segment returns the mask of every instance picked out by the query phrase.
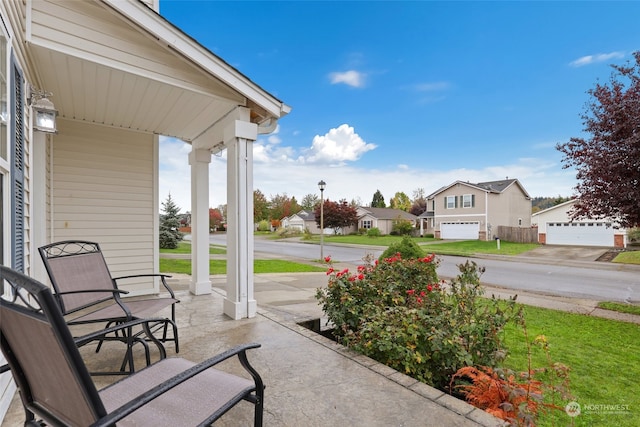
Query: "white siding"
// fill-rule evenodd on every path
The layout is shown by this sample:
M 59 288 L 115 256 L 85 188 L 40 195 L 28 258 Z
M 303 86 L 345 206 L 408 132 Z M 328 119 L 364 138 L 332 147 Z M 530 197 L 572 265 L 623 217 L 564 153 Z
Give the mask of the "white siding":
M 157 244 L 157 232 L 154 225 L 154 217 L 157 213 L 157 198 L 154 186 L 154 165 L 157 160 L 153 135 L 133 132 L 69 121 L 59 120 L 60 133 L 53 142 L 52 213 L 53 222 L 52 241 L 75 239 L 95 241 L 100 244 L 113 276 L 148 273 L 153 273 L 156 267 L 154 248 Z M 152 292 L 156 284 L 140 283 L 124 288 L 136 294 Z

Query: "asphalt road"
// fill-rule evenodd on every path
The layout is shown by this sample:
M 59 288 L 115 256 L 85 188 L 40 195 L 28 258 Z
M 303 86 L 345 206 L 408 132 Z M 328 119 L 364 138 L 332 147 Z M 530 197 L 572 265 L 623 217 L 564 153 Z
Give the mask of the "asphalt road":
M 564 297 L 626 302 L 640 302 L 640 268 L 623 268 L 605 263 L 587 262 L 578 263 L 551 258 L 547 259 L 532 259 L 524 257 L 509 257 L 508 259 L 470 258 L 450 256 L 440 256 L 441 262 L 438 268 L 438 273 L 441 278 L 454 277 L 458 272 L 457 265 L 471 259 L 487 269 L 482 277 L 483 284 L 504 288 Z M 320 245 L 280 240 L 276 241 L 260 239 L 255 239 L 254 248 L 257 257 L 284 257 L 308 260 L 320 259 Z M 379 249 L 360 247 L 337 246 L 325 244 L 323 254 L 343 263 L 361 265 L 366 254 L 371 254 L 377 258 L 383 251 Z M 209 238 L 212 244 L 226 245 L 226 236 L 222 234 L 214 234 Z

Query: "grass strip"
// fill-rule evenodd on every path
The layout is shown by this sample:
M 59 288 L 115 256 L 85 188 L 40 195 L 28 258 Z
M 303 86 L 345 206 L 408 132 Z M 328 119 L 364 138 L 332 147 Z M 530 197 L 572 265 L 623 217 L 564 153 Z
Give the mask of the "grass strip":
M 420 245 L 422 249 L 429 253 L 433 253 L 445 255 L 452 255 L 467 256 L 479 253 L 506 255 L 517 255 L 535 249 L 541 245 L 533 243 L 525 244 L 501 241 L 499 249 L 496 241 L 488 241 L 471 240 L 467 241 L 448 242 L 432 244 L 424 244 Z
M 640 315 L 640 306 L 631 304 L 625 304 L 614 302 L 600 302 L 596 305 L 600 308 L 618 312 L 631 314 L 636 315 Z
M 325 272 L 327 268 L 284 260 L 275 260 L 254 260 L 254 273 L 258 274 L 263 273 L 288 273 L 311 272 Z M 159 263 L 160 272 L 169 274 L 173 273 L 182 274 L 191 274 L 191 260 L 160 258 Z M 226 274 L 226 260 L 210 260 L 210 275 L 221 274 Z
M 640 250 L 636 250 L 632 251 L 625 251 L 618 254 L 611 262 L 617 263 L 632 264 L 636 264 L 640 265 Z
M 189 242 L 183 241 L 178 243 L 178 248 L 174 249 L 160 249 L 159 253 L 178 254 L 191 254 L 191 243 Z M 217 245 L 210 245 L 209 250 L 209 254 L 226 254 L 226 247 Z

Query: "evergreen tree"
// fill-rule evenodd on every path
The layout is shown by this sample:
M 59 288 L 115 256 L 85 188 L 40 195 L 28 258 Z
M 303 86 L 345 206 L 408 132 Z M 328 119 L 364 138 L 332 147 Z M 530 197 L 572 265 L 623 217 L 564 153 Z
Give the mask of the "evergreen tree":
M 163 210 L 163 214 L 160 215 L 159 238 L 159 244 L 161 249 L 176 249 L 184 234 L 179 231 L 180 224 L 178 215 L 180 209 L 174 202 L 169 193 L 166 201 L 162 203 Z
M 385 208 L 386 206 L 383 195 L 382 194 L 379 189 L 373 194 L 373 199 L 371 203 L 371 207 L 374 207 Z

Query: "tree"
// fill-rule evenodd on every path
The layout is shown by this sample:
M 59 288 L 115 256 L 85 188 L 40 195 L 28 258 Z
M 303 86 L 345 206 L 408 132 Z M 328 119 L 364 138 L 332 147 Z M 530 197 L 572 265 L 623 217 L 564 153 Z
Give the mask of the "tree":
M 379 189 L 373 194 L 373 199 L 371 203 L 371 207 L 376 207 L 385 208 L 386 206 L 383 195 L 382 194 Z
M 280 220 L 291 215 L 296 212 L 291 212 L 291 201 L 285 192 L 284 194 L 276 194 L 275 196 L 271 196 L 271 199 L 269 203 L 269 217 L 273 220 Z
M 302 198 L 301 205 L 300 205 L 302 209 L 307 210 L 313 210 L 319 201 L 320 199 L 316 194 L 312 194 L 310 193 L 306 195 Z
M 419 188 L 413 191 L 413 202 L 409 211 L 412 214 L 418 216 L 425 212 L 427 208 L 427 203 L 425 190 L 423 188 Z
M 426 193 L 424 189 L 424 188 L 421 187 L 414 190 L 412 196 L 413 194 L 413 199 L 414 203 L 419 200 L 426 200 Z
M 159 245 L 161 249 L 175 249 L 178 247 L 178 243 L 182 240 L 183 234 L 179 231 L 180 223 L 178 215 L 180 208 L 175 203 L 171 197 L 170 192 L 166 201 L 162 203 L 163 210 L 163 214 L 160 215 L 159 236 Z
M 209 227 L 210 231 L 214 231 L 223 228 L 224 220 L 222 213 L 218 209 L 210 208 L 209 211 Z
M 403 192 L 396 192 L 394 196 L 390 201 L 390 207 L 395 209 L 399 209 L 404 211 L 408 211 L 411 207 L 411 201 L 407 195 Z
M 269 220 L 269 204 L 264 194 L 259 190 L 254 190 L 253 197 L 254 222 L 259 222 L 262 220 Z
M 427 204 L 426 199 L 418 199 L 413 202 L 409 211 L 412 214 L 418 216 L 425 212 L 427 208 Z
M 323 206 L 323 226 L 326 228 L 334 228 L 334 234 L 338 234 L 341 228 L 351 226 L 357 224 L 358 216 L 356 208 L 348 204 L 346 200 L 342 200 L 339 202 L 333 202 L 329 200 L 325 200 Z M 315 209 L 315 217 L 317 225 L 320 227 L 321 214 L 320 209 L 320 204 L 319 202 Z
M 640 50 L 633 54 L 636 63 L 623 66 L 612 65 L 613 71 L 609 84 L 598 84 L 587 92 L 592 98 L 585 108 L 585 112 L 581 115 L 585 133 L 590 134 L 588 139 L 574 137 L 564 144 L 559 144 L 555 147 L 564 154 L 563 163 L 564 168 L 576 167 L 578 183 L 575 189 L 579 198 L 571 212 L 572 219 L 587 218 L 601 219 L 609 217 L 619 222 L 621 226 L 629 228 L 640 224 Z

